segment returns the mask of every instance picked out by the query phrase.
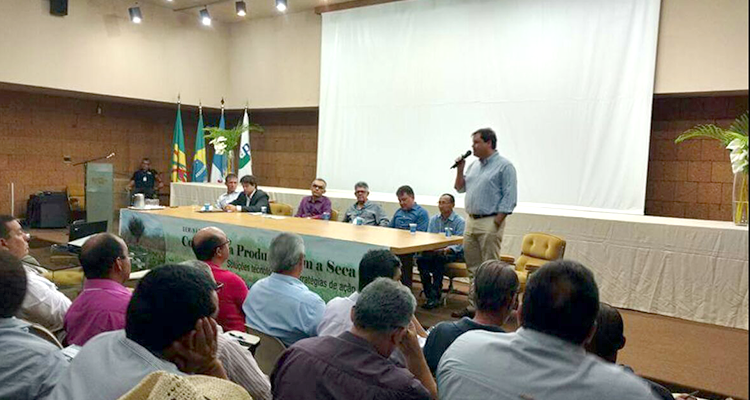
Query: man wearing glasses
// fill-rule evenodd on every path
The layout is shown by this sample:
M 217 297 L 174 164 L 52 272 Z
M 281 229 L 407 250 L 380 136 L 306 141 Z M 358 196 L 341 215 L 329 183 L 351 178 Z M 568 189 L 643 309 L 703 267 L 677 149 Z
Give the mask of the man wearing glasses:
M 344 216 L 343 222 L 351 222 L 360 225 L 389 226 L 390 222 L 388 218 L 380 205 L 369 201 L 368 199 L 369 191 L 369 187 L 367 183 L 362 181 L 355 184 L 355 194 L 357 202 L 348 208 Z
M 312 183 L 311 189 L 312 195 L 303 198 L 300 203 L 295 217 L 318 219 L 323 219 L 323 215 L 327 212 L 330 217 L 331 209 L 331 202 L 327 197 L 323 196 L 326 191 L 327 183 L 322 178 L 317 178 Z
M 219 313 L 216 319 L 225 331 L 237 330 L 245 332 L 245 317 L 242 306 L 248 292 L 247 284 L 236 274 L 222 267 L 229 258 L 231 242 L 220 228 L 212 227 L 207 227 L 198 231 L 194 236 L 192 242 L 192 249 L 197 259 L 208 264 L 215 279 L 221 290 L 217 290 L 219 301 Z
M 129 278 L 131 270 L 131 261 L 128 248 L 122 239 L 112 234 L 106 233 L 100 233 L 88 239 L 83 246 L 79 257 L 86 279 L 81 293 L 75 300 L 65 316 L 64 324 L 67 335 L 66 339 L 68 343 L 82 346 L 90 339 L 100 333 L 124 329 L 126 312 L 132 293 L 123 285 Z
M 30 322 L 39 324 L 53 332 L 61 331 L 63 327 L 63 319 L 71 304 L 71 300 L 58 290 L 55 284 L 43 276 L 39 270 L 23 261 L 23 265 L 27 275 L 27 289 L 25 297 L 17 316 Z M 0 248 L 4 249 L 20 260 L 29 255 L 29 244 L 30 236 L 24 231 L 16 218 L 6 215 L 0 215 Z

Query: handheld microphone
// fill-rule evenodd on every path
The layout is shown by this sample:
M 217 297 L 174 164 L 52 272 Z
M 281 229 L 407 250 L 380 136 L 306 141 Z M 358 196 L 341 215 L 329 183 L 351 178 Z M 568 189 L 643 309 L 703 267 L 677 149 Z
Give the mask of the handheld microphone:
M 464 160 L 469 157 L 472 153 L 472 152 L 473 151 L 469 150 L 464 154 L 462 155 L 459 161 L 455 162 L 451 168 L 449 169 L 453 169 L 458 167 L 457 166 L 459 165 L 459 162 Z

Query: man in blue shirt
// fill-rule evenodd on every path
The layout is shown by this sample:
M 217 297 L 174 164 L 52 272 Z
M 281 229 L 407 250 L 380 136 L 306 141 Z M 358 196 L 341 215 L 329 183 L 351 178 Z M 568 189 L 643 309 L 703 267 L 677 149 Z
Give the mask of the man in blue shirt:
M 465 210 L 469 216 L 464 235 L 464 245 L 466 264 L 472 277 L 480 264 L 486 260 L 501 259 L 501 244 L 507 215 L 512 214 L 517 202 L 517 187 L 516 170 L 510 161 L 500 156 L 496 149 L 497 145 L 497 137 L 493 129 L 485 128 L 472 133 L 472 143 L 473 154 L 479 159 L 467 167 L 464 173 L 465 160 L 457 158 L 457 172 L 454 187 L 459 193 L 466 193 L 465 202 Z M 452 314 L 455 318 L 472 314 L 468 308 L 461 312 Z
M 46 398 L 68 368 L 68 362 L 57 347 L 29 332 L 30 324 L 14 317 L 20 309 L 27 290 L 27 275 L 21 261 L 8 251 L 0 249 L 0 356 L 3 360 L 0 366 L 0 399 L 32 400 Z
M 463 245 L 453 245 L 442 249 L 424 252 L 416 258 L 423 288 L 427 301 L 422 307 L 426 309 L 432 309 L 440 306 L 440 301 L 445 264 L 453 262 L 463 262 Z M 455 204 L 455 197 L 447 193 L 440 196 L 438 207 L 441 213 L 431 217 L 428 228 L 428 233 L 444 233 L 447 227 L 456 235 L 463 235 L 465 226 L 465 220 L 453 211 Z
M 279 339 L 288 347 L 301 339 L 317 336 L 317 328 L 323 317 L 326 305 L 319 295 L 311 291 L 300 279 L 304 266 L 305 247 L 303 240 L 298 234 L 282 233 L 271 241 L 268 259 L 270 268 L 274 271 L 271 275 L 254 283 L 250 289 L 243 305 L 247 324 L 254 329 Z
M 409 230 L 411 224 L 416 224 L 417 231 L 426 232 L 429 224 L 429 213 L 415 202 L 413 189 L 409 185 L 405 185 L 398 188 L 396 194 L 398 198 L 400 207 L 394 214 L 389 226 L 396 229 Z M 414 254 L 399 255 L 402 263 L 402 283 L 411 289 L 412 283 L 412 273 L 415 263 Z

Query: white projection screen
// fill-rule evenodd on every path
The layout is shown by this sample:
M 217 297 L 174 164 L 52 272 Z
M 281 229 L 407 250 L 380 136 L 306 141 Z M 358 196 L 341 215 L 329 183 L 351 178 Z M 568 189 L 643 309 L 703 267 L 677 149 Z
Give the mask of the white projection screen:
M 453 192 L 454 171 L 448 169 L 456 157 L 470 148 L 472 131 L 489 126 L 498 133 L 498 151 L 516 165 L 520 203 L 536 206 L 642 214 L 644 207 L 660 1 L 654 0 L 410 0 L 323 14 L 318 162 L 318 175 L 328 180 L 330 189 L 352 190 L 355 181 L 368 181 L 372 192 L 394 193 L 398 186 L 409 183 L 419 196 Z

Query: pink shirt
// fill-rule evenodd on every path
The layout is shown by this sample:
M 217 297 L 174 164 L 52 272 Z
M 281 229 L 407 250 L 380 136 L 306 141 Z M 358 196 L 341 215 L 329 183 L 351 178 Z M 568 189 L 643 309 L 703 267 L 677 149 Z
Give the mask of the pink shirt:
M 120 283 L 107 279 L 91 279 L 85 281 L 83 290 L 73 303 L 64 318 L 64 327 L 67 333 L 66 339 L 68 343 L 83 346 L 88 340 L 102 332 L 124 329 L 126 312 L 132 293 Z
M 242 307 L 248 292 L 247 286 L 243 279 L 233 272 L 223 269 L 219 266 L 209 261 L 206 261 L 212 271 L 215 280 L 225 285 L 217 292 L 219 300 L 219 313 L 217 318 L 217 322 L 225 331 L 236 330 L 245 332 L 245 316 Z

